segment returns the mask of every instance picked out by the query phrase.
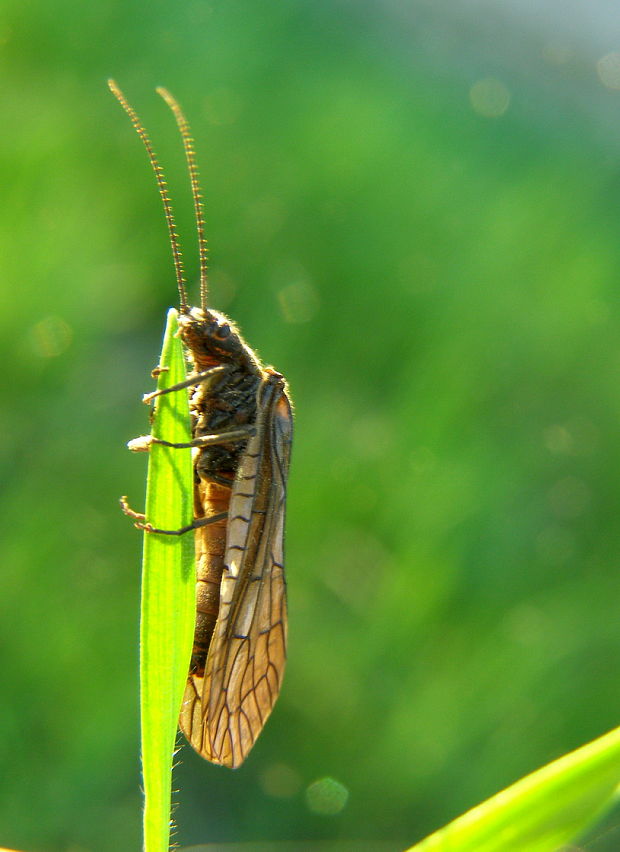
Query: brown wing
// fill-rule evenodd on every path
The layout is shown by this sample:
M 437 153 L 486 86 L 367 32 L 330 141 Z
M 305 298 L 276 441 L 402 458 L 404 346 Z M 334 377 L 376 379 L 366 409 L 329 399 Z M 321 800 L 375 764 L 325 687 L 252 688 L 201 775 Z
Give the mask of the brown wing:
M 283 549 L 286 486 L 292 437 L 292 413 L 280 376 L 268 373 L 258 393 L 257 435 L 250 439 L 240 462 L 230 500 L 224 569 L 221 583 L 219 612 L 209 649 L 203 676 L 189 675 L 180 717 L 180 726 L 192 746 L 207 760 L 233 768 L 242 763 L 262 729 L 280 690 L 286 658 L 287 618 Z

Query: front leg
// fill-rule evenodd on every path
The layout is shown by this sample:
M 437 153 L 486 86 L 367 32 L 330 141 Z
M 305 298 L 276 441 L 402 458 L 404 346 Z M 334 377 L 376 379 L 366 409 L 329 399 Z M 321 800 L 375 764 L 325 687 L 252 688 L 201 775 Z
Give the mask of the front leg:
M 156 438 L 151 435 L 141 436 L 128 442 L 127 446 L 130 451 L 135 452 L 148 452 L 152 444 L 156 444 L 172 448 L 200 448 L 222 444 L 239 442 L 246 440 L 255 435 L 255 427 L 246 426 L 216 433 L 211 433 L 195 438 L 190 442 L 178 443 L 169 442 L 163 439 Z
M 163 395 L 200 384 L 209 385 L 233 369 L 230 365 L 220 365 L 201 372 L 190 375 L 183 381 L 167 388 L 157 390 L 143 396 L 143 402 L 148 404 L 156 398 Z M 161 372 L 163 368 L 159 367 L 152 372 L 158 371 Z

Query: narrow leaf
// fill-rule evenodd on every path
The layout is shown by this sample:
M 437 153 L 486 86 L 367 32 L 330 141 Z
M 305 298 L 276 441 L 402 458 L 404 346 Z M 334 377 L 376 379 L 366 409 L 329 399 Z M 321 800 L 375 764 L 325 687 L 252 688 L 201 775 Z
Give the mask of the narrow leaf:
M 554 852 L 580 834 L 611 805 L 620 784 L 620 727 L 583 747 L 551 763 L 521 780 L 460 817 L 413 847 L 407 852 L 525 852 Z
M 191 654 L 195 614 L 194 536 L 191 532 L 180 536 L 145 533 L 143 557 L 140 661 L 141 671 L 141 703 L 142 759 L 145 799 L 144 822 L 144 852 L 167 852 L 169 846 L 172 766 L 179 712 Z M 170 448 L 153 444 L 150 450 L 145 517 L 155 528 L 177 530 L 191 523 L 193 518 L 191 450 Z M 187 391 L 183 389 L 157 397 L 152 428 L 152 436 L 176 443 L 189 442 L 191 435 Z M 160 364 L 165 369 L 158 375 L 158 389 L 163 389 L 184 380 L 186 375 L 183 347 L 177 335 L 177 312 L 172 308 L 168 313 Z

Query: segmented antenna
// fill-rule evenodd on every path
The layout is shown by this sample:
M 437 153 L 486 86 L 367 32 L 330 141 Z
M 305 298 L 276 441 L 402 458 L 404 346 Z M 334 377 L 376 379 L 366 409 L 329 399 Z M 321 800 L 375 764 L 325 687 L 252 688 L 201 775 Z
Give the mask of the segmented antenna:
M 200 265 L 200 284 L 201 306 L 204 312 L 207 307 L 207 291 L 208 287 L 207 280 L 208 250 L 205 235 L 204 210 L 199 180 L 198 170 L 195 159 L 195 152 L 194 141 L 189 124 L 179 104 L 169 91 L 163 87 L 159 87 L 155 90 L 165 101 L 173 113 L 182 137 L 192 189 L 198 238 Z
M 152 167 L 155 174 L 164 208 L 169 234 L 175 269 L 180 302 L 180 309 L 182 313 L 186 313 L 188 309 L 188 303 L 184 277 L 182 259 L 177 236 L 175 223 L 171 206 L 164 174 L 151 145 L 150 139 L 135 112 L 114 80 L 109 78 L 108 83 L 109 87 L 129 117 L 136 131 L 140 137 L 146 149 Z

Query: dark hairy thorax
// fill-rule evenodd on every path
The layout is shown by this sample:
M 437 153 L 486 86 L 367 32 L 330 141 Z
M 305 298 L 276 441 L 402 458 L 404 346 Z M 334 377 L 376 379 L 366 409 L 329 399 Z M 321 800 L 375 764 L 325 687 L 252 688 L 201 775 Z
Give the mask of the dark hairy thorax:
M 212 381 L 197 384 L 189 398 L 193 437 L 198 437 L 254 425 L 257 415 L 256 398 L 263 374 L 262 366 L 232 323 L 221 313 L 194 308 L 179 318 L 182 340 L 187 348 L 191 371 L 200 372 L 222 365 L 227 370 Z M 219 608 L 220 586 L 226 546 L 227 523 L 226 519 L 196 529 L 197 597 L 197 618 L 191 666 L 191 674 L 202 675 Z M 195 514 L 197 518 L 208 517 L 228 511 L 232 487 L 239 462 L 247 444 L 246 440 L 220 443 L 194 450 L 194 494 Z

